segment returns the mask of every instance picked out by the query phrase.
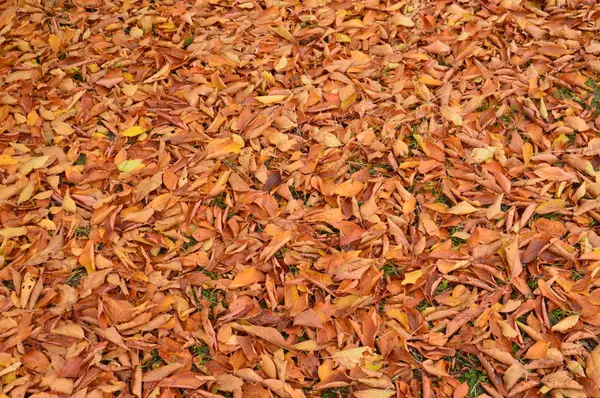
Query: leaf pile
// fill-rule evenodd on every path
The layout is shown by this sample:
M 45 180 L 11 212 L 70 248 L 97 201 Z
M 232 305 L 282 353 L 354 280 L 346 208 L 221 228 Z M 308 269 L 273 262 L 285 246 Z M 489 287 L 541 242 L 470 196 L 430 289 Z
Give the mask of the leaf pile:
M 383 1 L 273 0 L 14 0 L 0 4 L 0 397 L 357 397 L 600 397 L 600 174 L 600 7 L 595 0 Z

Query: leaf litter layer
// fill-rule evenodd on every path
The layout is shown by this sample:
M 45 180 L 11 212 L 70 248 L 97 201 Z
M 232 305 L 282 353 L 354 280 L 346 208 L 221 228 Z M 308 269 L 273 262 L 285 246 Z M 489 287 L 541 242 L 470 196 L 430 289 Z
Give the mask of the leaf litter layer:
M 13 0 L 0 4 L 0 252 L 0 397 L 456 397 L 600 397 L 600 294 L 598 272 L 600 268 L 600 137 L 600 6 L 594 1 L 557 0 L 423 1 L 259 1 Z

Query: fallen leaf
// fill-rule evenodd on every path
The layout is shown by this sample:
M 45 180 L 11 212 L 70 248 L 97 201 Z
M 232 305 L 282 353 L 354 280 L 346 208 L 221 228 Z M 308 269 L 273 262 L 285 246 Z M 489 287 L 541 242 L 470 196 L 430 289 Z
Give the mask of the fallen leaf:
M 140 126 L 133 126 L 121 131 L 121 135 L 125 137 L 135 137 L 140 135 L 146 133 L 146 129 Z
M 578 315 L 572 315 L 563 319 L 552 327 L 552 331 L 563 332 L 564 332 L 572 328 L 578 323 L 580 316 Z

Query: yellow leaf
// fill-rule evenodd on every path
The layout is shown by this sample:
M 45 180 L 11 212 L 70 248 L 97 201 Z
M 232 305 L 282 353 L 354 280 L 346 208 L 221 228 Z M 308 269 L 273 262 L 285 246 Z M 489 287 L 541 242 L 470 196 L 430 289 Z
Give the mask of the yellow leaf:
M 37 169 L 43 167 L 48 160 L 49 158 L 48 154 L 43 156 L 37 157 L 32 158 L 29 162 L 27 162 L 29 166 L 33 169 Z
M 259 282 L 263 281 L 265 277 L 263 273 L 253 266 L 252 266 L 245 269 L 236 275 L 229 287 L 231 289 L 248 286 L 253 284 Z
M 27 201 L 31 198 L 33 193 L 35 189 L 35 185 L 33 182 L 29 182 L 23 189 L 20 193 L 16 204 L 20 204 Z
M 318 346 L 315 340 L 307 340 L 296 344 L 292 347 L 300 351 L 315 351 L 318 347 Z
M 357 195 L 363 188 L 363 183 L 356 181 L 352 180 L 348 180 L 343 183 L 335 186 L 334 194 L 345 197 L 353 197 Z
M 518 333 L 511 327 L 507 321 L 501 319 L 497 321 L 502 331 L 502 334 L 508 338 L 514 338 L 518 336 Z
M 367 389 L 359 391 L 353 393 L 353 395 L 357 398 L 390 398 L 396 395 L 396 392 L 392 390 L 372 389 Z
M 8 75 L 5 80 L 6 83 L 10 83 L 21 80 L 29 80 L 31 79 L 34 72 L 33 70 L 22 70 L 20 71 L 14 72 Z M 22 114 L 18 116 L 22 117 Z M 17 114 L 14 115 L 17 116 Z
M 166 30 L 172 30 L 176 28 L 176 27 L 173 22 L 169 21 L 169 22 L 159 25 L 159 28 Z
M 425 142 L 420 134 L 416 133 L 415 132 L 412 136 L 418 144 L 421 150 L 428 156 L 430 155 L 430 153 L 425 144 Z
M 274 85 L 275 84 L 275 80 L 273 76 L 270 72 L 266 71 L 262 71 L 262 75 L 267 81 L 270 85 Z
M 271 31 L 277 34 L 287 40 L 291 42 L 295 42 L 293 35 L 284 28 L 284 27 L 280 25 L 278 26 L 269 28 Z
M 361 298 L 362 297 L 360 297 L 356 295 L 347 295 L 349 296 L 340 297 L 334 300 L 334 306 L 339 309 L 344 309 L 349 307 L 354 303 Z
M 125 84 L 122 90 L 124 94 L 130 97 L 134 96 L 137 91 L 137 85 L 131 84 Z
M 58 53 L 60 50 L 60 40 L 55 34 L 51 34 L 50 36 L 49 34 L 48 42 L 50 46 L 54 53 Z
M 25 145 L 19 143 L 11 142 L 10 144 L 12 148 L 21 153 L 27 153 L 32 151 Z M 1 154 L 0 156 L 2 156 Z
M 266 96 L 259 96 L 255 97 L 256 100 L 262 103 L 267 105 L 276 103 L 281 101 L 287 97 L 287 95 L 270 95 Z
M 145 133 L 146 129 L 140 126 L 133 126 L 125 130 L 121 131 L 121 135 L 125 137 L 133 137 L 138 136 Z
M 552 331 L 564 332 L 572 328 L 578 323 L 580 315 L 573 315 L 565 318 L 553 326 L 552 327 Z
M 319 285 L 326 286 L 333 284 L 333 281 L 330 275 L 310 270 L 301 270 L 300 273 L 301 276 Z
M 532 157 L 533 153 L 533 149 L 532 145 L 528 142 L 523 145 L 522 151 L 523 157 L 523 159 L 526 167 L 528 165 Z
M 332 372 L 333 363 L 331 360 L 327 359 L 318 367 L 318 375 L 321 380 L 323 380 L 327 379 Z
M 366 352 L 370 352 L 370 347 L 356 347 L 337 352 L 332 355 L 332 358 L 342 366 L 347 369 L 351 369 L 360 364 L 365 353 Z
M 47 230 L 52 231 L 56 230 L 57 226 L 56 225 L 52 220 L 46 219 L 42 219 L 37 225 Z
M 286 57 L 284 56 L 282 56 L 274 66 L 274 69 L 279 72 L 284 70 L 287 66 L 288 62 Z
M 548 214 L 561 209 L 565 208 L 566 204 L 566 202 L 562 199 L 551 199 L 547 201 L 542 203 L 536 208 L 535 213 L 540 214 Z
M 386 310 L 386 315 L 396 320 L 401 324 L 408 330 L 410 330 L 410 325 L 409 320 L 407 314 L 403 311 L 399 309 L 394 308 L 387 311 Z
M 65 336 L 72 337 L 79 339 L 84 339 L 85 335 L 83 328 L 79 325 L 71 323 L 58 327 L 51 331 L 53 333 Z
M 457 126 L 461 126 L 463 125 L 463 121 L 461 113 L 462 113 L 462 109 L 459 107 L 453 107 L 445 106 L 441 108 L 441 112 L 442 116 L 453 123 Z
M 232 153 L 239 154 L 241 149 L 244 145 L 243 139 L 239 138 L 239 139 L 234 136 L 233 135 L 232 139 L 226 138 L 222 138 L 213 140 L 207 144 L 206 149 L 208 153 L 207 159 L 212 159 Z
M 27 125 L 30 126 L 34 126 L 37 121 L 39 117 L 36 111 L 34 110 L 33 110 L 29 112 L 27 116 Z
M 410 272 L 405 274 L 405 278 L 402 282 L 402 285 L 413 284 L 415 284 L 418 279 L 422 277 L 422 270 L 418 270 L 416 271 Z
M 154 209 L 151 207 L 146 207 L 146 208 L 140 211 L 127 213 L 123 218 L 123 221 L 134 222 L 139 223 L 143 223 L 147 222 L 150 217 L 154 214 Z
M 37 277 L 30 272 L 26 272 L 21 285 L 20 298 L 20 308 L 24 308 L 26 307 L 34 287 L 37 281 Z
M 125 172 L 123 173 L 131 172 L 139 168 L 142 168 L 146 166 L 143 164 L 141 159 L 132 159 L 130 160 L 126 160 L 120 163 L 117 167 L 120 172 Z
M 458 215 L 465 215 L 473 213 L 478 211 L 479 209 L 464 201 L 462 201 L 455 206 L 448 210 L 448 213 Z
M 24 175 L 26 175 L 34 169 L 38 169 L 43 167 L 46 163 L 49 158 L 48 154 L 43 156 L 37 157 L 32 158 L 28 161 L 24 163 L 19 166 L 19 172 Z
M 322 142 L 325 147 L 329 148 L 342 146 L 342 144 L 340 140 L 333 134 L 328 132 L 324 132 L 326 133 L 322 133 Z
M 406 16 L 399 13 L 396 13 L 392 18 L 392 22 L 395 26 L 414 27 L 415 23 L 411 20 L 411 18 Z
M 600 385 L 600 350 L 599 346 L 592 351 L 588 357 L 586 365 L 586 372 L 587 376 L 593 380 L 596 385 Z
M 88 275 L 90 275 L 95 272 L 96 268 L 95 264 L 96 264 L 94 252 L 94 244 L 92 240 L 88 240 L 85 245 L 81 253 L 78 258 L 78 263 L 84 266 L 87 271 Z
M 419 82 L 429 86 L 439 86 L 443 85 L 443 82 L 432 77 L 433 76 L 427 75 L 425 75 L 419 79 Z
M 51 122 L 51 125 L 55 132 L 60 135 L 66 136 L 70 135 L 74 133 L 74 130 L 71 125 L 65 122 L 56 120 Z
M 129 34 L 132 38 L 137 39 L 141 38 L 144 34 L 144 31 L 136 26 L 135 26 L 131 28 Z
M 474 148 L 470 153 L 468 157 L 468 163 L 480 163 L 485 162 L 492 159 L 496 150 L 496 147 L 490 146 L 480 148 Z
M 13 165 L 17 163 L 17 160 L 16 160 L 10 156 L 5 154 L 1 154 L 0 157 L 0 166 L 11 165 Z
M 0 235 L 7 239 L 15 237 L 18 237 L 27 234 L 27 229 L 24 227 L 8 227 L 6 228 L 0 229 Z
M 341 103 L 341 109 L 344 110 L 345 110 L 356 101 L 357 97 L 357 93 L 354 93 L 351 95 Z
M 70 195 L 68 190 L 63 200 L 62 207 L 65 211 L 73 213 L 77 212 L 76 211 L 76 204 L 72 198 L 71 199 Z
M 348 42 L 348 43 L 352 41 L 350 37 L 348 35 L 341 33 L 336 33 L 335 35 L 337 43 L 344 43 Z
M 518 364 L 513 364 L 504 372 L 503 379 L 508 391 L 512 388 L 520 378 L 526 376 L 526 372 L 522 365 Z
M 364 22 L 362 20 L 358 19 L 350 19 L 352 20 L 348 20 L 343 23 L 343 26 L 347 28 L 363 28 L 366 26 Z
M 448 207 L 442 203 L 435 202 L 433 203 L 423 204 L 423 207 L 428 208 L 437 212 L 442 213 L 442 214 L 447 212 L 448 211 Z

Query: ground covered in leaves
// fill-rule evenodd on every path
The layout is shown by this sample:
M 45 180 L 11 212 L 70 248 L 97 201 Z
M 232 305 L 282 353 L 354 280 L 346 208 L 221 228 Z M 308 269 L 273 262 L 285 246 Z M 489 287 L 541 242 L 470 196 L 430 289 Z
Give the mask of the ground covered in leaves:
M 600 177 L 600 7 L 594 0 L 465 0 L 459 1 L 221 0 L 5 0 L 0 7 L 0 397 L 359 397 L 600 397 Z

